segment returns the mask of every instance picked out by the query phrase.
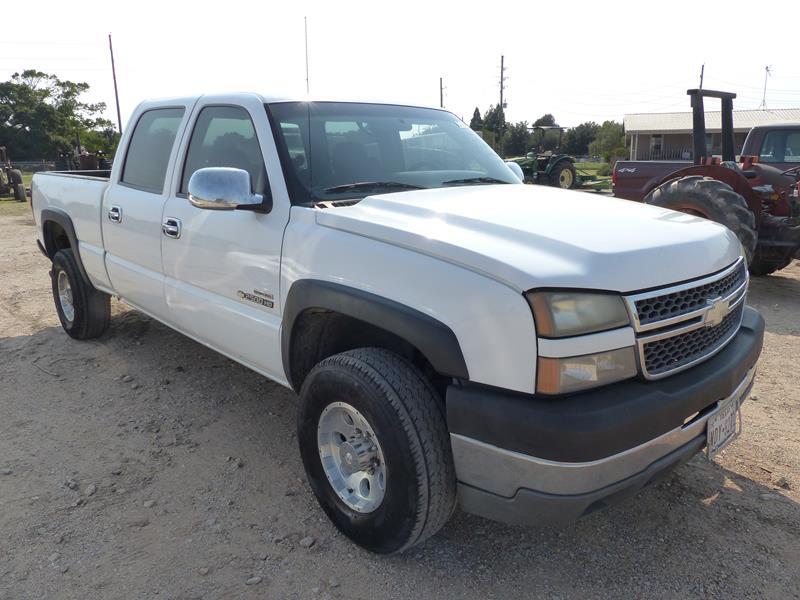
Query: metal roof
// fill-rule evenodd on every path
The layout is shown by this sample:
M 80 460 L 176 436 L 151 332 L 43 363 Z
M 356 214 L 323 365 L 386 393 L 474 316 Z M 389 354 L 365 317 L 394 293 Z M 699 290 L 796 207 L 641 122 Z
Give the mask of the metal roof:
M 626 133 L 692 133 L 692 112 L 673 112 L 671 113 L 638 113 L 625 115 L 623 122 Z M 770 110 L 733 110 L 734 130 L 744 132 L 748 131 L 755 126 L 789 122 L 800 123 L 800 108 L 789 108 Z M 707 111 L 705 115 L 706 127 L 707 132 L 721 131 L 720 111 Z

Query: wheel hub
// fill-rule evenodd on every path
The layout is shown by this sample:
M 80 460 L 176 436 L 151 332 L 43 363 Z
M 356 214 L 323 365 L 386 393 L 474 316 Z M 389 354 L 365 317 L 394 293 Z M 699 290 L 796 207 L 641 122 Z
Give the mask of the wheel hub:
M 327 406 L 320 416 L 318 427 L 318 447 L 322 466 L 329 483 L 338 496 L 348 507 L 360 513 L 370 513 L 377 509 L 384 499 L 387 479 L 387 471 L 381 446 L 370 424 L 360 412 L 349 404 L 341 402 L 334 402 Z
M 73 295 L 67 274 L 63 271 L 58 272 L 57 282 L 59 301 L 64 316 L 69 323 L 73 322 L 75 315 L 75 311 L 73 303 Z

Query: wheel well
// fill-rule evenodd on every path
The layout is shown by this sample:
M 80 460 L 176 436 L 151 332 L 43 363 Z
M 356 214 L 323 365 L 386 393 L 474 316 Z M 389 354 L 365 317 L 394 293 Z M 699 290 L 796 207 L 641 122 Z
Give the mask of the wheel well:
M 316 364 L 328 357 L 349 350 L 365 347 L 376 347 L 385 349 L 404 357 L 417 367 L 434 385 L 442 398 L 450 378 L 438 374 L 429 361 L 419 349 L 398 335 L 366 322 L 334 311 L 312 308 L 304 311 L 298 316 L 291 331 L 289 371 L 287 374 L 294 389 L 298 391 L 306 377 Z
M 45 248 L 50 259 L 52 259 L 59 250 L 71 247 L 70 241 L 65 229 L 59 224 L 53 221 L 46 221 L 43 227 L 43 235 Z

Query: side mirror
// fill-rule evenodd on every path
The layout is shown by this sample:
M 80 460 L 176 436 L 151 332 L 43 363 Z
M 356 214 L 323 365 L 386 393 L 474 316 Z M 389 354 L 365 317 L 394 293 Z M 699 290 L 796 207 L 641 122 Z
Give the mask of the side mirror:
M 520 182 L 524 182 L 524 175 L 521 166 L 517 163 L 513 161 L 506 161 L 506 165 L 519 180 Z
M 188 186 L 188 198 L 190 203 L 199 208 L 211 210 L 247 210 L 269 212 L 272 206 L 267 206 L 263 195 L 251 193 L 250 173 L 242 169 L 222 167 L 210 167 L 200 169 L 194 172 L 190 179 Z

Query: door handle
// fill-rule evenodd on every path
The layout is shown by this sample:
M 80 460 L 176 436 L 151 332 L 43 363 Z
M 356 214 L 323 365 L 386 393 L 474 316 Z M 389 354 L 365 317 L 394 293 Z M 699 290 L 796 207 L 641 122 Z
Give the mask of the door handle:
M 107 215 L 109 220 L 116 223 L 122 223 L 122 211 L 121 207 L 114 205 L 109 208 Z
M 165 236 L 177 239 L 181 237 L 181 233 L 182 225 L 181 220 L 176 218 L 170 217 L 165 217 L 162 222 L 162 231 Z

